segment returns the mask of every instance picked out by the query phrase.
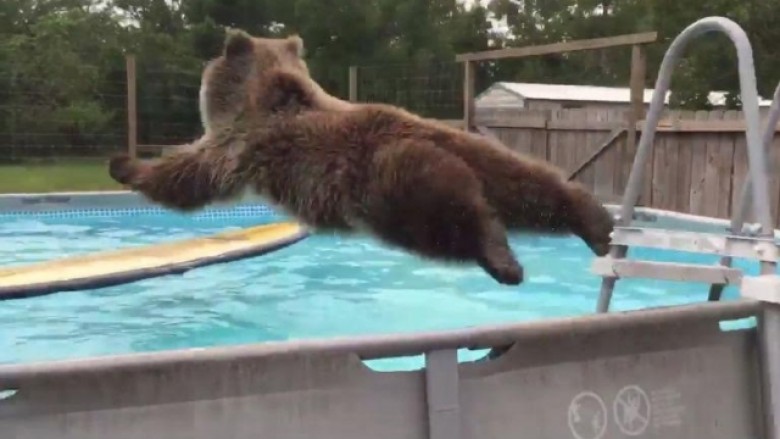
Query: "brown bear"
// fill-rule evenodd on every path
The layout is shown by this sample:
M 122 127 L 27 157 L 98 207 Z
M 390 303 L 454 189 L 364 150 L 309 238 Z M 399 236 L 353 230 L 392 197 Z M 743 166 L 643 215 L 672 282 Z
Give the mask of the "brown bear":
M 234 113 L 233 122 L 215 135 L 205 136 L 189 148 L 159 159 L 145 162 L 118 156 L 110 162 L 111 177 L 136 189 L 155 202 L 179 210 L 199 209 L 214 202 L 238 197 L 249 188 L 317 230 L 366 231 L 388 243 L 421 255 L 442 260 L 475 262 L 499 282 L 513 285 L 522 282 L 523 273 L 509 246 L 505 228 L 555 234 L 573 233 L 581 237 L 597 255 L 605 255 L 614 221 L 606 209 L 582 186 L 565 181 L 559 171 L 546 163 L 520 155 L 485 138 L 421 118 L 399 108 L 380 104 L 352 104 L 347 112 L 327 108 L 328 99 L 304 70 L 258 60 L 266 43 L 242 33 L 233 33 L 227 41 L 220 65 L 253 65 L 252 73 L 244 77 L 244 107 Z M 213 75 L 205 80 L 207 90 L 214 91 Z

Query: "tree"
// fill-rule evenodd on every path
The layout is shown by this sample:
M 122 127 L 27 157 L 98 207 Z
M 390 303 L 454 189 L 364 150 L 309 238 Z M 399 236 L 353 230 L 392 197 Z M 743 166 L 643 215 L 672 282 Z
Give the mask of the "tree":
M 44 15 L 28 25 L 28 30 L 6 38 L 0 46 L 0 57 L 7 62 L 1 93 L 5 104 L 2 108 L 6 142 L 21 145 L 33 143 L 53 145 L 66 141 L 71 145 L 97 145 L 110 135 L 110 126 L 117 115 L 107 106 L 106 73 L 117 66 L 117 59 L 121 52 L 121 30 L 111 13 L 104 11 L 92 11 L 78 7 Z M 57 134 L 64 136 L 63 140 L 58 140 Z

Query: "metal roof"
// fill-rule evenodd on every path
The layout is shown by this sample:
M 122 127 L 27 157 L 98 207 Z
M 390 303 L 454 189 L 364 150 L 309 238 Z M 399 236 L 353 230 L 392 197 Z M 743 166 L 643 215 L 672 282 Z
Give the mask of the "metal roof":
M 549 100 L 557 100 L 618 103 L 630 103 L 630 89 L 626 87 L 614 87 L 579 85 L 529 83 L 509 82 L 497 82 L 475 98 L 479 101 L 488 99 L 490 94 L 497 90 L 501 90 L 510 93 L 520 99 Z M 718 91 L 712 91 L 709 98 L 712 105 L 724 105 L 726 92 Z M 652 99 L 654 91 L 653 89 L 644 89 L 644 102 L 649 104 Z M 771 106 L 771 101 L 761 99 L 760 106 Z M 670 92 L 666 94 L 664 102 L 668 104 Z

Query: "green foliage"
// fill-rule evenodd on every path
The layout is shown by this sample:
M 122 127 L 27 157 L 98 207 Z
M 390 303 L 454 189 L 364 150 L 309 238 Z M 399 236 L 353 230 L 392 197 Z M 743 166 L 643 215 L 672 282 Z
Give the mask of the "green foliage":
M 60 138 L 74 144 L 95 144 L 115 117 L 112 108 L 105 108 L 100 96 L 107 90 L 100 84 L 106 72 L 118 66 L 113 60 L 120 52 L 117 48 L 121 28 L 110 14 L 72 7 L 44 15 L 26 23 L 28 31 L 10 35 L 0 44 L 0 57 L 3 61 L 1 94 L 4 104 L 0 109 L 4 135 L 11 138 L 5 141 L 15 146 L 35 144 L 49 145 L 53 138 Z M 86 30 L 92 30 L 103 38 L 97 40 Z
M 137 60 L 138 136 L 140 143 L 168 144 L 190 140 L 201 132 L 197 105 L 199 81 L 204 62 L 220 53 L 226 26 L 243 28 L 256 35 L 302 35 L 312 75 L 330 92 L 345 98 L 348 93 L 347 71 L 350 65 L 359 66 L 359 99 L 392 102 L 431 117 L 460 117 L 463 67 L 454 61 L 455 54 L 509 46 L 521 46 L 654 30 L 659 31 L 659 43 L 648 47 L 648 87 L 652 86 L 662 57 L 669 43 L 683 28 L 704 15 L 722 15 L 734 19 L 747 30 L 754 49 L 761 95 L 769 99 L 776 84 L 780 58 L 774 49 L 780 37 L 780 0 L 717 0 L 684 2 L 669 0 L 491 0 L 487 7 L 466 7 L 460 0 L 107 0 L 7 0 L 0 4 L 0 23 L 5 33 L 0 36 L 0 146 L 124 146 L 127 128 L 125 55 L 134 54 Z M 630 48 L 564 54 L 480 64 L 477 72 L 478 92 L 498 80 L 613 85 L 628 85 Z M 681 108 L 706 109 L 709 90 L 726 90 L 728 107 L 740 107 L 735 53 L 724 36 L 714 35 L 697 39 L 676 72 L 672 85 L 672 104 Z M 491 20 L 504 20 L 510 34 L 496 33 Z
M 518 7 L 516 0 L 491 0 L 489 9 L 499 16 L 506 18 L 513 33 L 519 37 L 501 42 L 507 46 L 522 46 L 571 39 L 590 38 L 654 30 L 659 33 L 659 43 L 648 47 L 648 73 L 646 86 L 652 87 L 663 55 L 671 42 L 684 28 L 700 18 L 714 15 L 727 17 L 737 22 L 746 30 L 753 46 L 760 94 L 770 98 L 779 78 L 774 74 L 780 67 L 780 57 L 773 48 L 780 37 L 780 29 L 776 25 L 780 15 L 780 0 L 704 0 L 683 2 L 675 0 L 522 0 L 524 8 Z M 739 91 L 735 52 L 727 37 L 719 34 L 711 34 L 699 38 L 693 43 L 673 78 L 671 102 L 673 106 L 689 109 L 708 109 L 707 93 L 711 90 L 729 91 L 728 105 L 739 107 Z M 508 63 L 500 73 L 502 78 L 532 81 L 604 84 L 625 86 L 629 81 L 630 50 L 611 49 L 563 56 L 552 56 L 524 60 L 520 63 Z

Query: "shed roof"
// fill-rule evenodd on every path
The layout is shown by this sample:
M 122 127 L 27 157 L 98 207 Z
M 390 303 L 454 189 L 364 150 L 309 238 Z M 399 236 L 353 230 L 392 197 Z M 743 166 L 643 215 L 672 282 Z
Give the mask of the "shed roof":
M 626 87 L 615 87 L 580 85 L 552 84 L 509 82 L 497 82 L 476 97 L 477 101 L 488 99 L 490 93 L 500 90 L 515 96 L 520 99 L 599 102 L 618 103 L 630 103 L 630 89 Z M 710 102 L 714 105 L 724 105 L 726 93 L 721 91 L 712 91 L 709 96 Z M 654 89 L 645 89 L 643 99 L 646 104 L 650 103 L 654 93 Z M 760 106 L 771 106 L 771 101 L 760 99 Z M 668 91 L 663 102 L 668 103 L 670 94 Z

